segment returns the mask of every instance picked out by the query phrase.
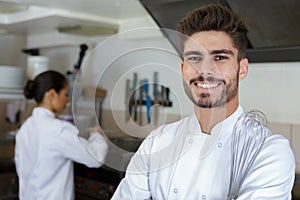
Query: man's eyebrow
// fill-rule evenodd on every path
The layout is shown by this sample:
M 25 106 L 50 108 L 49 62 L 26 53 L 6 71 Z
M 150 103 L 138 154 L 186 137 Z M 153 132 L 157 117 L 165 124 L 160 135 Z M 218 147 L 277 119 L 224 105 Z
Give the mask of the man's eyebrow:
M 234 55 L 233 51 L 225 49 L 222 49 L 218 50 L 214 50 L 210 51 L 211 56 L 212 55 L 219 54 L 225 54 Z
M 196 55 L 203 55 L 200 51 L 194 50 L 190 50 L 192 51 L 187 51 L 183 52 L 183 56 Z
M 219 49 L 215 50 L 212 50 L 208 53 L 211 55 L 222 54 L 234 55 L 233 51 L 225 49 Z M 200 56 L 204 54 L 200 51 L 196 50 L 189 50 L 191 51 L 187 51 L 183 52 L 183 56 L 195 55 L 199 55 Z

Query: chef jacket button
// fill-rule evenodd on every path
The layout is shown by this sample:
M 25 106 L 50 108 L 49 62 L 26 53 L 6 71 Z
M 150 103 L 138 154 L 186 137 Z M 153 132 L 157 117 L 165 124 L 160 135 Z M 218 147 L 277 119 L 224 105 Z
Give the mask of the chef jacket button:
M 176 188 L 175 187 L 173 191 L 175 192 L 173 193 L 178 193 L 178 189 Z
M 222 147 L 222 143 L 218 143 L 218 147 Z
M 191 145 L 193 143 L 193 139 L 190 139 L 189 142 Z
M 202 195 L 201 197 L 202 199 L 206 199 L 206 195 Z

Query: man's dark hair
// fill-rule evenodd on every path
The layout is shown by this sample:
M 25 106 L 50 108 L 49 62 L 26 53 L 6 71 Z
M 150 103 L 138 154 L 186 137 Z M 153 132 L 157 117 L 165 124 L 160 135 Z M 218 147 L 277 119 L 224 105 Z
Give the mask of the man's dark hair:
M 243 19 L 235 13 L 229 9 L 220 5 L 210 4 L 211 5 L 206 5 L 199 8 L 191 11 L 178 23 L 177 30 L 181 33 L 186 36 L 190 36 L 195 33 L 202 31 L 212 31 L 210 30 L 218 31 L 222 31 L 227 33 L 231 39 L 234 47 L 238 49 L 238 61 L 239 61 L 246 56 L 247 41 L 247 37 L 248 29 Z M 185 40 L 185 37 L 181 37 L 181 43 L 183 44 Z

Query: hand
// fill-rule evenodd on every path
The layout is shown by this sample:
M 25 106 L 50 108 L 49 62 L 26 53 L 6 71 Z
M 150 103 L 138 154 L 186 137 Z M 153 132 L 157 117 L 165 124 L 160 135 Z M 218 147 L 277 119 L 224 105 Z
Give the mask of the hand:
M 91 127 L 88 129 L 89 135 L 90 136 L 94 134 L 100 133 L 100 134 L 104 135 L 104 132 L 102 128 L 98 125 Z

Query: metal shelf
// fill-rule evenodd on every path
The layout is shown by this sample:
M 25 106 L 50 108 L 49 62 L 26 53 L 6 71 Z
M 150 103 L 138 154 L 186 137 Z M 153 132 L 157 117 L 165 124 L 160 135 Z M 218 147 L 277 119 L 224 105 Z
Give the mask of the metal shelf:
M 24 98 L 23 92 L 22 88 L 0 88 L 0 101 L 7 100 L 23 100 Z

